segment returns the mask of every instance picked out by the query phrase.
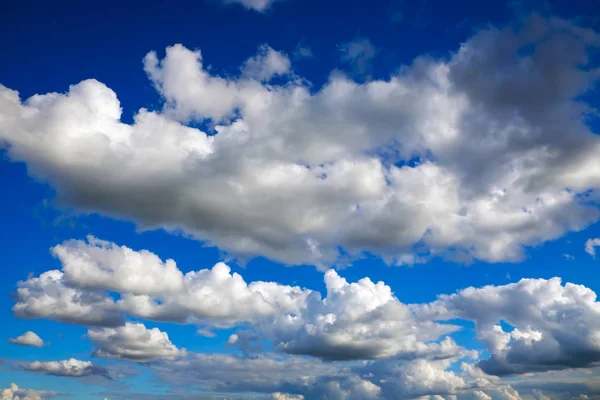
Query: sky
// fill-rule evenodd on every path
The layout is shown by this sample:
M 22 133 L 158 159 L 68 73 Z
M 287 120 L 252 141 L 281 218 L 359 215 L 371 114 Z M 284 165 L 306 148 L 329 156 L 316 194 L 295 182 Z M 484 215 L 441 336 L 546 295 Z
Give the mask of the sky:
M 600 245 L 600 122 L 597 117 L 600 37 L 600 8 L 592 2 L 575 0 L 489 2 L 414 0 L 261 0 L 41 2 L 7 0 L 0 5 L 0 288 L 0 317 L 4 322 L 0 342 L 0 389 L 3 400 L 79 399 L 234 400 L 437 400 L 600 399 L 600 279 L 597 252 Z

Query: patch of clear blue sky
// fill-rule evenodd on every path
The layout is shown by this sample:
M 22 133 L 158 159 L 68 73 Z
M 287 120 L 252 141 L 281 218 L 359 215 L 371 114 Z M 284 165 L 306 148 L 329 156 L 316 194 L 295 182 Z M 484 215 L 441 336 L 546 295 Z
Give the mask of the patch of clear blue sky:
M 249 12 L 238 6 L 223 6 L 217 1 L 181 1 L 159 2 L 110 0 L 101 2 L 4 0 L 0 6 L 0 84 L 18 90 L 24 99 L 33 94 L 67 90 L 69 85 L 91 77 L 102 81 L 116 92 L 123 108 L 123 121 L 130 122 L 138 108 L 160 109 L 161 100 L 146 77 L 142 67 L 142 57 L 152 49 L 163 55 L 164 47 L 177 43 L 202 50 L 205 63 L 220 75 L 237 75 L 239 66 L 264 43 L 291 55 L 299 44 L 311 48 L 314 58 L 293 61 L 294 72 L 312 82 L 317 91 L 334 68 L 347 68 L 340 62 L 339 44 L 358 38 L 368 38 L 379 51 L 370 72 L 373 78 L 386 78 L 399 67 L 422 53 L 444 58 L 476 29 L 490 23 L 504 24 L 517 13 L 532 10 L 568 17 L 598 14 L 598 6 L 584 0 L 515 2 L 508 6 L 502 1 L 434 1 L 282 0 L 266 13 Z M 134 224 L 94 215 L 79 217 L 67 210 L 55 208 L 52 189 L 27 177 L 25 166 L 8 162 L 2 153 L 0 163 L 0 293 L 13 293 L 18 280 L 61 266 L 49 253 L 49 247 L 71 238 L 82 239 L 88 234 L 137 249 L 149 249 L 164 259 L 173 257 L 183 271 L 210 267 L 221 258 L 218 249 L 203 247 L 202 243 L 160 231 L 137 232 Z M 405 303 L 432 301 L 438 293 L 451 293 L 463 287 L 513 282 L 525 277 L 548 278 L 555 276 L 599 290 L 598 263 L 583 251 L 586 238 L 600 236 L 600 226 L 595 226 L 528 250 L 528 258 L 522 263 L 506 264 L 475 263 L 469 267 L 437 260 L 414 267 L 389 267 L 373 257 L 357 261 L 340 274 L 352 282 L 367 275 L 374 281 L 382 280 L 391 286 L 398 298 Z M 27 321 L 14 318 L 11 311 L 13 302 L 9 295 L 0 295 L 0 320 L 5 322 L 0 344 L 0 358 L 12 360 L 56 360 L 71 357 L 90 359 L 90 344 L 84 336 L 86 328 L 42 320 Z M 322 274 L 310 266 L 290 268 L 259 258 L 249 262 L 244 268 L 233 266 L 247 281 L 266 280 L 324 290 Z M 0 388 L 14 381 L 23 387 L 69 392 L 78 399 L 102 398 L 94 394 L 107 389 L 100 386 L 89 386 L 75 379 L 43 376 L 11 370 L 5 365 L 0 371 Z M 145 322 L 147 326 L 164 328 L 177 346 L 200 352 L 231 352 L 224 346 L 232 330 L 222 331 L 215 339 L 196 335 L 194 326 Z M 27 330 L 36 331 L 52 345 L 38 349 L 7 344 L 7 340 Z M 463 322 L 464 330 L 454 335 L 459 344 L 474 347 L 472 325 Z M 135 393 L 148 390 L 148 374 L 126 379 Z M 563 258 L 564 253 L 574 256 L 575 260 Z

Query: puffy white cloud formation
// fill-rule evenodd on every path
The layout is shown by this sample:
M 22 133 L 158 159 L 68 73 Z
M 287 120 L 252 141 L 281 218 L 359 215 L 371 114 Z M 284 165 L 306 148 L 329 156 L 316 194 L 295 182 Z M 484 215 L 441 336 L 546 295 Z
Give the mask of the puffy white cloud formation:
M 458 329 L 454 326 L 427 321 L 417 321 L 409 307 L 401 303 L 393 294 L 391 288 L 382 282 L 374 283 L 368 278 L 364 278 L 355 283 L 349 283 L 331 269 L 325 275 L 327 295 L 324 299 L 314 296 L 308 298 L 306 306 L 301 308 L 296 315 L 284 315 L 267 324 L 261 325 L 258 329 L 275 343 L 278 350 L 294 354 L 309 355 L 331 360 L 356 359 L 371 359 L 391 356 L 410 359 L 415 358 L 448 358 L 456 355 L 462 350 L 448 337 L 441 342 L 435 342 L 442 336 Z
M 15 338 L 10 338 L 9 341 L 10 343 L 22 345 L 26 346 L 41 347 L 44 345 L 44 341 L 34 332 L 28 331 L 23 334 Z
M 2 400 L 41 400 L 49 398 L 58 395 L 58 393 L 50 391 L 42 391 L 26 389 L 22 389 L 18 387 L 15 383 L 11 383 L 9 387 L 1 390 L 0 395 Z
M 167 334 L 156 328 L 148 329 L 142 324 L 127 323 L 123 326 L 115 328 L 93 328 L 88 331 L 88 338 L 94 342 L 98 347 L 94 354 L 99 357 L 121 360 L 127 360 L 137 362 L 146 362 L 160 360 L 172 360 L 186 355 L 185 349 L 181 350 L 171 343 Z
M 42 273 L 39 277 L 35 277 L 19 282 L 16 294 L 17 302 L 12 309 L 16 316 L 23 318 L 47 318 L 62 322 L 89 325 L 119 325 L 123 323 L 123 319 L 114 302 L 107 294 L 97 291 L 83 290 L 67 286 L 62 271 L 52 270 Z
M 600 214 L 593 202 L 600 182 L 599 139 L 586 124 L 585 115 L 591 109 L 579 97 L 594 85 L 599 75 L 588 63 L 590 54 L 600 43 L 599 35 L 560 19 L 533 17 L 525 25 L 483 29 L 463 44 L 447 61 L 420 57 L 388 79 L 358 83 L 336 72 L 318 91 L 297 77 L 276 86 L 258 81 L 288 68 L 261 53 L 246 64 L 253 74 L 223 78 L 205 69 L 200 51 L 191 51 L 180 45 L 170 46 L 162 60 L 152 51 L 144 59 L 144 68 L 166 102 L 162 113 L 141 109 L 131 125 L 120 122 L 121 110 L 117 95 L 102 83 L 90 79 L 70 87 L 69 92 L 36 95 L 22 102 L 16 91 L 0 87 L 0 140 L 12 160 L 26 162 L 32 175 L 55 186 L 60 199 L 82 210 L 135 220 L 143 228 L 179 229 L 242 258 L 260 255 L 289 264 L 313 264 L 324 266 L 370 252 L 392 263 L 413 263 L 436 254 L 459 260 L 514 261 L 523 257 L 523 248 L 556 238 L 596 221 Z M 210 121 L 212 136 L 171 119 Z
M 87 242 L 72 240 L 53 247 L 52 252 L 61 262 L 63 271 L 50 271 L 20 283 L 14 309 L 18 316 L 47 318 L 90 326 L 88 337 L 97 347 L 96 356 L 143 363 L 161 361 L 152 367 L 162 378 L 173 383 L 200 385 L 212 391 L 230 393 L 258 392 L 266 396 L 275 393 L 308 398 L 384 399 L 458 395 L 462 399 L 473 395 L 473 390 L 479 390 L 495 399 L 520 399 L 519 393 L 494 375 L 537 373 L 597 365 L 600 360 L 598 345 L 600 312 L 595 293 L 584 286 L 563 283 L 558 279 L 527 279 L 508 285 L 465 289 L 451 295 L 442 295 L 433 303 L 407 305 L 400 302 L 387 284 L 364 279 L 350 283 L 333 270 L 324 273 L 326 294 L 269 282 L 246 282 L 222 263 L 211 269 L 182 273 L 173 260 L 164 261 L 149 251 L 139 251 L 90 237 Z M 209 329 L 224 326 L 244 326 L 229 341 L 244 350 L 245 356 L 187 354 L 172 343 L 166 333 L 124 320 L 129 315 L 140 318 L 197 323 Z M 457 327 L 439 320 L 474 320 L 478 339 L 488 348 L 490 356 L 473 364 L 464 363 L 460 372 L 455 367 L 456 363 L 468 357 L 476 359 L 479 354 L 462 349 L 449 336 Z M 108 377 L 112 374 L 90 362 L 70 359 L 58 362 L 35 362 L 25 366 L 27 370 L 76 377 L 98 375 Z M 263 355 L 261 345 L 264 340 L 271 342 L 278 355 Z M 594 392 L 586 387 L 577 386 L 578 393 Z M 549 383 L 538 385 L 548 391 Z
M 154 254 L 146 250 L 138 251 L 88 236 L 88 242 L 72 240 L 56 246 L 51 250 L 61 261 L 63 271 L 49 271 L 36 278 L 21 282 L 17 292 L 18 302 L 12 309 L 20 316 L 50 317 L 54 319 L 86 325 L 110 325 L 122 320 L 121 312 L 147 319 L 181 322 L 191 319 L 215 326 L 247 322 L 279 314 L 295 313 L 304 306 L 311 291 L 272 282 L 253 282 L 248 285 L 238 273 L 231 273 L 230 267 L 223 263 L 218 263 L 212 268 L 182 273 L 173 260 L 163 261 Z M 121 297 L 117 302 L 107 295 L 106 290 L 120 293 Z M 49 277 L 53 278 L 52 285 L 44 284 Z M 54 304 L 61 300 L 60 310 Z M 63 309 L 74 310 L 68 313 Z
M 518 374 L 593 365 L 600 362 L 600 306 L 593 291 L 583 286 L 567 283 L 563 285 L 560 279 L 526 279 L 514 284 L 465 289 L 453 295 L 442 295 L 434 303 L 407 305 L 400 302 L 384 282 L 373 283 L 368 277 L 351 284 L 332 270 L 325 273 L 326 295 L 273 282 L 246 282 L 222 262 L 209 269 L 182 273 L 173 260 L 164 261 L 149 251 L 137 251 L 90 237 L 87 242 L 72 240 L 54 247 L 52 251 L 61 261 L 64 271 L 49 271 L 19 283 L 17 302 L 13 308 L 17 316 L 29 318 L 46 318 L 85 325 L 104 325 L 108 329 L 92 328 L 88 336 L 99 345 L 98 354 L 107 357 L 143 361 L 175 358 L 183 354 L 168 339 L 166 334 L 156 329 L 148 330 L 141 324 L 123 323 L 126 315 L 153 320 L 195 323 L 210 328 L 227 327 L 245 324 L 247 328 L 230 337 L 230 344 L 239 346 L 246 354 L 261 351 L 261 341 L 269 340 L 277 351 L 293 354 L 313 356 L 328 360 L 384 359 L 391 357 L 398 360 L 450 360 L 456 357 L 475 356 L 445 336 L 458 329 L 455 325 L 435 321 L 458 318 L 475 322 L 478 339 L 490 350 L 491 358 L 480 361 L 479 365 L 486 373 L 495 375 Z M 508 323 L 512 328 L 506 333 L 500 322 Z
M 110 376 L 107 370 L 88 361 L 83 361 L 72 358 L 59 361 L 35 361 L 27 364 L 24 368 L 28 371 L 41 373 L 49 375 L 61 376 L 78 378 L 95 375 L 99 375 L 110 379 Z
M 252 342 L 268 339 L 282 352 L 315 356 L 330 360 L 353 359 L 373 359 L 392 356 L 406 359 L 423 358 L 450 358 L 464 351 L 449 337 L 438 341 L 445 335 L 457 330 L 456 326 L 417 319 L 414 312 L 394 296 L 390 287 L 381 282 L 375 283 L 366 277 L 355 283 L 349 283 L 332 269 L 325 274 L 326 296 L 322 298 L 318 292 L 269 282 L 246 283 L 240 274 L 231 272 L 227 265 L 219 263 L 210 269 L 182 273 L 173 260 L 162 261 L 158 256 L 146 250 L 137 251 L 89 236 L 87 241 L 70 240 L 52 248 L 52 252 L 62 263 L 62 271 L 51 271 L 19 283 L 17 303 L 13 308 L 17 316 L 47 318 L 86 325 L 120 326 L 126 315 L 160 321 L 189 322 L 215 327 L 249 323 L 254 333 L 240 331 L 229 340 L 247 352 L 261 349 Z M 88 337 L 99 345 L 98 356 L 144 361 L 177 357 L 181 354 L 164 333 L 156 329 L 148 330 L 141 324 L 128 324 L 116 328 L 90 329 Z M 108 292 L 118 293 L 119 298 L 114 300 Z
M 596 257 L 596 247 L 600 246 L 600 238 L 591 238 L 585 241 L 585 251 L 589 254 L 594 258 Z
M 422 313 L 444 319 L 457 318 L 475 321 L 479 339 L 484 342 L 491 353 L 491 357 L 478 363 L 482 370 L 492 375 L 521 374 L 531 372 L 592 366 L 600 362 L 600 305 L 595 292 L 585 286 L 569 283 L 563 284 L 559 278 L 547 279 L 524 279 L 516 283 L 500 286 L 470 287 L 452 295 L 441 295 L 439 300 L 422 308 Z M 512 327 L 510 332 L 506 332 L 498 323 L 505 322 Z
M 473 399 L 480 400 L 492 400 L 492 397 L 485 393 L 485 392 L 477 390 L 473 392 Z

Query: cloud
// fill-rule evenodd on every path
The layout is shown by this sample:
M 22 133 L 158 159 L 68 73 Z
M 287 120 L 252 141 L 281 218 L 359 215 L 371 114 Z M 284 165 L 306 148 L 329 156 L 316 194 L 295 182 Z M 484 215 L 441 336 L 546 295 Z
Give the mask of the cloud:
M 43 317 L 86 325 L 122 325 L 123 313 L 158 321 L 184 322 L 190 319 L 213 326 L 229 326 L 281 314 L 297 313 L 312 291 L 271 282 L 245 282 L 241 275 L 231 272 L 231 267 L 219 262 L 210 269 L 204 269 L 183 274 L 173 260 L 163 261 L 154 254 L 146 250 L 137 251 L 89 236 L 87 242 L 72 240 L 54 247 L 51 252 L 61 260 L 63 271 L 49 271 L 41 275 L 19 283 L 17 294 L 18 303 L 12 309 L 20 317 Z M 117 292 L 121 297 L 115 301 L 106 291 Z
M 35 277 L 19 282 L 16 294 L 17 302 L 12 309 L 17 317 L 28 319 L 39 318 L 48 318 L 61 322 L 88 325 L 110 325 L 114 326 L 123 324 L 123 319 L 114 302 L 106 293 L 92 290 L 83 290 L 67 286 L 63 276 L 63 272 L 56 270 L 52 270 L 42 273 L 39 277 Z
M 185 349 L 180 350 L 171 343 L 167 334 L 156 328 L 148 329 L 142 324 L 136 323 L 126 323 L 124 326 L 115 328 L 94 328 L 89 330 L 87 335 L 99 348 L 94 352 L 94 356 L 119 360 L 124 360 L 136 362 L 147 362 L 159 360 L 172 360 L 186 355 Z
M 273 400 L 303 400 L 305 396 L 299 395 L 297 396 L 276 392 L 271 395 L 271 396 Z
M 49 398 L 60 395 L 61 394 L 56 392 L 50 391 L 42 391 L 26 389 L 22 389 L 18 387 L 15 383 L 11 383 L 9 387 L 1 390 L 0 395 L 2 400 L 41 400 Z
M 423 358 L 449 358 L 465 351 L 450 338 L 444 336 L 458 330 L 456 326 L 417 319 L 413 311 L 394 296 L 390 287 L 382 282 L 374 283 L 368 277 L 351 284 L 332 270 L 325 273 L 326 297 L 310 290 L 262 281 L 248 283 L 222 262 L 212 268 L 182 273 L 174 260 L 164 261 L 147 250 L 137 251 L 89 236 L 87 241 L 69 240 L 52 248 L 52 253 L 61 261 L 62 271 L 49 271 L 20 283 L 14 311 L 17 316 L 28 318 L 48 318 L 66 322 L 110 327 L 89 329 L 88 337 L 99 345 L 98 356 L 142 361 L 177 357 L 183 354 L 168 339 L 166 334 L 156 329 L 148 330 L 141 324 L 123 323 L 126 315 L 158 321 L 188 322 L 217 328 L 247 324 L 252 332 L 238 331 L 229 342 L 247 352 L 259 351 L 261 341 L 268 340 L 281 352 L 314 356 L 329 360 L 356 359 L 373 359 L 392 356 L 406 359 Z
M 597 156 L 600 140 L 585 123 L 590 107 L 581 98 L 599 77 L 588 61 L 600 42 L 597 34 L 560 19 L 533 17 L 524 25 L 482 29 L 445 60 L 420 57 L 385 80 L 359 83 L 335 72 L 320 89 L 295 76 L 276 86 L 246 76 L 223 78 L 206 70 L 201 53 L 178 45 L 167 48 L 164 58 L 151 51 L 144 59 L 144 69 L 166 103 L 161 113 L 140 109 L 132 125 L 120 122 L 121 110 L 117 95 L 102 83 L 90 80 L 71 86 L 68 92 L 36 95 L 22 102 L 15 90 L 0 88 L 0 139 L 12 160 L 26 162 L 31 175 L 56 187 L 59 200 L 78 209 L 136 221 L 142 229 L 164 228 L 183 232 L 243 259 L 259 255 L 288 264 L 314 264 L 323 269 L 371 253 L 392 264 L 416 263 L 438 255 L 454 260 L 517 261 L 524 257 L 524 249 L 586 227 L 600 218 L 600 212 L 594 203 L 600 182 L 600 167 Z M 210 123 L 210 133 L 183 125 L 191 119 Z
M 452 295 L 441 295 L 439 300 L 429 305 L 423 306 L 422 311 L 442 319 L 460 318 L 474 321 L 479 339 L 486 345 L 491 355 L 490 358 L 480 361 L 479 365 L 486 373 L 498 376 L 564 369 L 589 367 L 600 362 L 600 344 L 597 339 L 600 335 L 600 302 L 596 302 L 596 293 L 584 286 L 570 283 L 563 284 L 559 278 L 546 279 L 524 279 L 516 283 L 500 286 L 487 286 L 480 288 L 468 288 Z M 507 332 L 499 325 L 500 321 L 509 324 L 512 330 Z
M 322 297 L 318 292 L 267 282 L 246 282 L 221 262 L 211 269 L 182 273 L 173 259 L 164 261 L 149 251 L 138 251 L 91 237 L 86 241 L 69 240 L 51 249 L 61 263 L 64 271 L 49 271 L 20 283 L 14 312 L 35 311 L 39 317 L 91 326 L 87 335 L 96 348 L 95 356 L 147 364 L 160 379 L 172 385 L 200 386 L 211 392 L 234 393 L 256 392 L 267 396 L 277 393 L 308 398 L 371 399 L 383 399 L 457 395 L 463 400 L 479 390 L 495 399 L 520 400 L 520 392 L 533 393 L 518 377 L 511 380 L 511 386 L 498 377 L 527 374 L 527 381 L 549 391 L 549 383 L 536 383 L 532 375 L 558 374 L 578 368 L 592 368 L 600 362 L 600 349 L 595 338 L 600 334 L 600 308 L 593 291 L 581 285 L 563 284 L 560 279 L 526 279 L 507 285 L 465 289 L 450 295 L 441 295 L 433 303 L 403 304 L 384 282 L 374 282 L 366 278 L 351 283 L 332 270 L 324 274 L 326 292 Z M 113 321 L 124 321 L 128 317 L 199 324 L 204 329 L 238 327 L 229 344 L 240 348 L 243 355 L 190 353 L 176 347 L 165 332 L 128 321 L 112 326 Z M 22 367 L 30 371 L 76 377 L 93 376 L 112 377 L 113 373 L 88 361 L 71 360 L 55 362 L 36 361 Z M 475 322 L 476 339 L 485 345 L 489 354 L 480 359 L 478 352 L 464 349 L 447 336 L 456 331 L 455 319 Z M 593 393 L 592 389 L 577 383 L 568 393 Z M 63 310 L 73 310 L 67 320 Z M 162 275 L 165 285 L 158 284 Z M 277 353 L 264 353 L 270 348 Z
M 595 238 L 593 239 L 591 238 L 585 241 L 585 249 L 586 253 L 590 254 L 594 259 L 596 255 L 596 253 L 595 248 L 599 246 L 600 246 L 600 238 Z
M 420 358 L 449 358 L 461 353 L 462 349 L 449 337 L 440 342 L 436 341 L 441 337 L 459 329 L 455 326 L 447 324 L 440 324 L 430 321 L 417 321 L 409 307 L 399 302 L 392 293 L 391 288 L 382 282 L 374 283 L 368 278 L 364 278 L 355 283 L 349 283 L 331 269 L 325 274 L 326 298 L 309 297 L 305 306 L 295 315 L 284 315 L 275 318 L 271 324 L 267 323 L 259 324 L 256 329 L 272 341 L 278 350 L 288 353 L 314 356 L 329 360 L 370 359 L 393 357 L 409 359 Z
M 102 376 L 110 379 L 110 376 L 107 370 L 88 361 L 83 361 L 72 358 L 59 361 L 35 361 L 25 365 L 25 370 L 32 372 L 42 373 L 48 375 L 70 377 L 78 378 L 96 375 Z
M 254 10 L 259 12 L 263 12 L 267 10 L 274 2 L 279 0 L 222 0 L 226 3 L 236 3 L 240 4 L 246 8 Z
M 314 57 L 314 54 L 311 48 L 307 46 L 300 44 L 299 44 L 294 51 L 293 54 L 294 59 L 298 60 L 301 59 L 309 59 Z
M 291 66 L 291 62 L 288 56 L 280 52 L 277 51 L 266 45 L 260 47 L 257 55 L 247 60 L 241 69 L 244 76 L 261 81 L 267 81 L 276 76 L 283 76 L 290 73 Z
M 359 38 L 352 41 L 345 43 L 340 46 L 340 50 L 342 53 L 341 60 L 350 64 L 355 72 L 360 74 L 364 74 L 370 71 L 372 66 L 372 61 L 378 51 L 368 39 Z
M 25 346 L 40 347 L 44 346 L 44 342 L 36 333 L 31 331 L 28 331 L 23 334 L 15 338 L 10 338 L 9 341 L 10 343 L 17 344 Z

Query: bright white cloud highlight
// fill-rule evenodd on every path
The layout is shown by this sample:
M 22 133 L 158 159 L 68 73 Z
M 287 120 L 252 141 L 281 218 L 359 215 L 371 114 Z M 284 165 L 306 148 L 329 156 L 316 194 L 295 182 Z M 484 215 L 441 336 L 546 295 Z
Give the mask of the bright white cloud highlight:
M 89 361 L 83 361 L 72 358 L 59 361 L 35 361 L 28 364 L 24 367 L 28 371 L 41 373 L 49 375 L 79 378 L 88 376 L 97 375 L 109 377 L 108 371 L 101 367 L 95 365 Z
M 58 393 L 50 391 L 42 391 L 27 389 L 22 389 L 18 387 L 15 383 L 11 383 L 9 387 L 1 390 L 0 395 L 2 400 L 41 400 L 53 397 L 58 395 Z
M 125 360 L 137 362 L 147 362 L 159 360 L 172 360 L 186 355 L 185 349 L 181 350 L 171 343 L 167 334 L 156 328 L 148 329 L 142 324 L 126 323 L 124 326 L 115 328 L 93 328 L 88 331 L 88 338 L 94 342 L 98 347 L 94 354 L 99 357 L 121 360 Z
M 10 338 L 9 341 L 11 343 L 25 346 L 40 347 L 44 346 L 44 342 L 36 333 L 31 331 L 28 331 L 23 334 L 15 338 Z
M 457 318 L 475 321 L 478 336 L 487 346 L 491 354 L 491 358 L 480 361 L 479 365 L 487 374 L 500 375 L 515 374 L 591 366 L 600 362 L 600 305 L 595 292 L 584 286 L 570 283 L 563 284 L 559 278 L 547 279 L 523 279 L 517 283 L 501 286 L 486 286 L 482 288 L 468 288 L 452 295 L 441 295 L 438 301 L 423 307 L 424 313 L 441 319 Z M 510 325 L 512 330 L 506 333 L 499 324 L 502 320 Z

